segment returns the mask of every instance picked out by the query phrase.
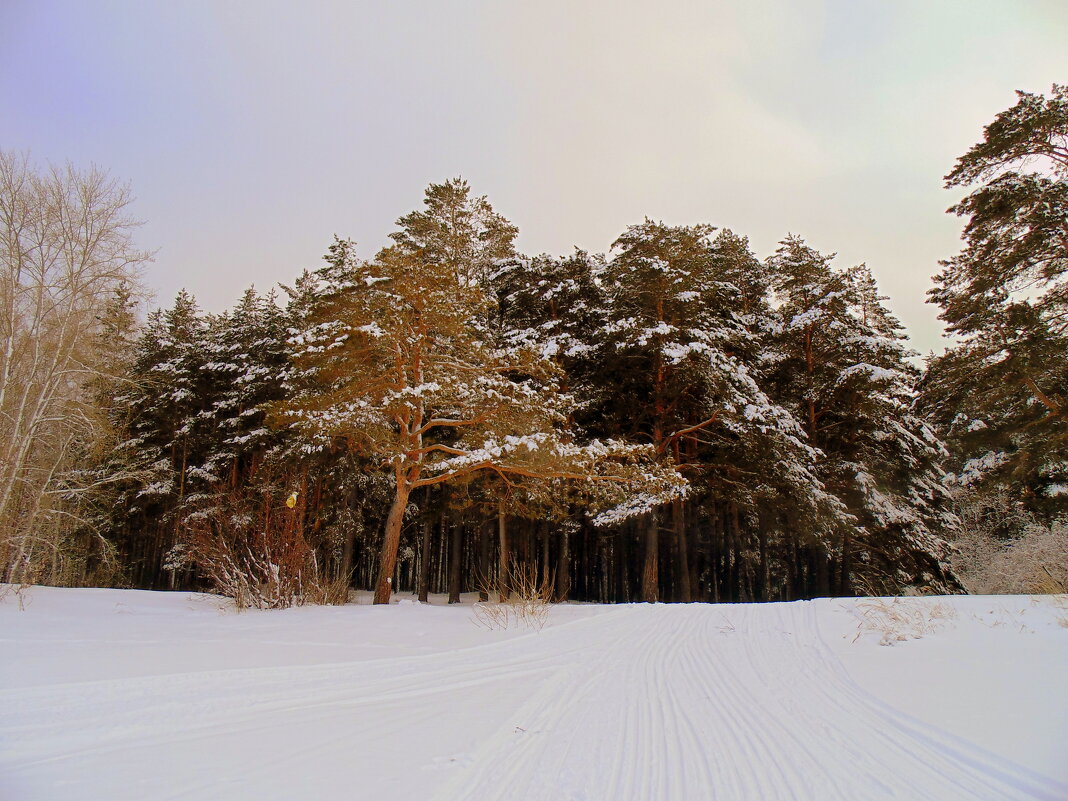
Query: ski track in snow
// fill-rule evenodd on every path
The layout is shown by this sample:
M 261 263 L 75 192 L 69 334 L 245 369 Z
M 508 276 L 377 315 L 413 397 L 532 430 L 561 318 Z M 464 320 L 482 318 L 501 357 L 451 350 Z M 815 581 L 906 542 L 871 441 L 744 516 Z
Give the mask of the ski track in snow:
M 168 799 L 376 798 L 391 788 L 397 798 L 431 798 L 435 801 L 643 801 L 651 799 L 717 799 L 721 801 L 860 801 L 932 799 L 939 801 L 1064 801 L 1068 788 L 909 717 L 857 687 L 821 636 L 814 603 L 753 606 L 661 605 L 622 606 L 520 638 L 428 655 L 309 666 L 239 669 L 74 683 L 0 691 L 0 788 L 25 788 L 33 798 Z M 434 731 L 455 732 L 455 742 L 437 743 L 437 754 L 456 745 L 453 755 L 418 764 L 404 743 L 431 724 Z M 101 765 L 109 765 L 107 786 L 77 782 L 89 767 L 98 778 Z M 352 764 L 351 773 L 337 772 L 336 765 Z
M 1015 767 L 947 735 L 940 738 L 859 690 L 820 640 L 811 604 L 763 607 L 630 607 L 629 613 L 646 619 L 609 624 L 599 634 L 594 656 L 561 673 L 513 717 L 518 728 L 509 733 L 510 723 L 487 741 L 471 768 L 436 795 L 438 801 L 509 799 L 588 801 L 595 799 L 929 799 L 951 800 L 1065 799 L 1068 788 Z

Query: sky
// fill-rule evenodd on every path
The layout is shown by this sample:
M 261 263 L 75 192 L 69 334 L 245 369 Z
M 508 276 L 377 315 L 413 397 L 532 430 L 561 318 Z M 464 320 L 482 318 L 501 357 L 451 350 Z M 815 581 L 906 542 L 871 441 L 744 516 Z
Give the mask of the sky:
M 939 261 L 958 251 L 961 220 L 944 212 L 961 194 L 942 188 L 942 178 L 999 111 L 1015 104 L 1014 90 L 1048 92 L 1052 83 L 1068 83 L 1068 4 L 1062 0 L 646 0 L 549 0 L 237 1 L 0 0 L 0 149 L 28 151 L 37 162 L 96 163 L 132 185 L 138 244 L 157 252 L 144 278 L 163 306 L 184 286 L 210 311 L 223 311 L 251 284 L 264 291 L 318 265 L 334 234 L 354 239 L 368 258 L 384 244 L 398 217 L 420 206 L 426 185 L 460 175 L 519 228 L 522 252 L 567 254 L 575 247 L 602 253 L 625 228 L 648 217 L 674 224 L 710 223 L 747 236 L 757 256 L 768 256 L 787 233 L 799 234 L 842 267 L 867 262 L 921 353 L 943 347 L 937 310 L 923 302 Z

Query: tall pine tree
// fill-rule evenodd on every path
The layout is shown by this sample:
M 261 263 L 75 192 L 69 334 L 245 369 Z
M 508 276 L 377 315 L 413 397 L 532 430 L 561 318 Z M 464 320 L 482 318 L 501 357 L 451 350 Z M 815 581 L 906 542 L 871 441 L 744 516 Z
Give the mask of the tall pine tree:
M 1036 512 L 1056 515 L 1068 508 L 1068 333 L 1068 86 L 1054 85 L 1049 96 L 1018 92 L 1018 103 L 1000 114 L 984 129 L 983 139 L 962 156 L 946 178 L 946 187 L 979 186 L 949 211 L 965 219 L 963 251 L 945 262 L 929 294 L 957 342 L 943 355 L 931 361 L 923 400 L 946 430 L 955 455 L 955 469 L 963 483 L 1011 485 L 1015 497 Z

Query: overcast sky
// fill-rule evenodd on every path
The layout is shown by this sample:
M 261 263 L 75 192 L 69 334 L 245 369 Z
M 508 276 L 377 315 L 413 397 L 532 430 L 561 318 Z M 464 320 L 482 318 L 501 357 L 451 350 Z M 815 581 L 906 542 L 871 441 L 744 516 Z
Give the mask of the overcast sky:
M 702 2 L 456 1 L 336 2 L 0 0 L 0 149 L 30 150 L 39 161 L 95 162 L 132 184 L 141 245 L 159 250 L 146 278 L 163 305 L 185 286 L 211 311 L 227 308 L 250 283 L 264 290 L 317 265 L 334 233 L 356 239 L 367 257 L 384 244 L 396 218 L 419 205 L 426 184 L 461 175 L 519 228 L 524 252 L 604 251 L 627 225 L 649 217 L 672 223 L 706 222 L 745 234 L 762 258 L 790 231 L 847 265 L 867 261 L 921 351 L 939 347 L 940 324 L 923 299 L 938 262 L 959 247 L 960 220 L 943 213 L 955 197 L 940 180 L 996 113 L 1015 103 L 1014 89 L 1042 92 L 1068 80 L 1068 2 L 1057 0 L 708 0 Z

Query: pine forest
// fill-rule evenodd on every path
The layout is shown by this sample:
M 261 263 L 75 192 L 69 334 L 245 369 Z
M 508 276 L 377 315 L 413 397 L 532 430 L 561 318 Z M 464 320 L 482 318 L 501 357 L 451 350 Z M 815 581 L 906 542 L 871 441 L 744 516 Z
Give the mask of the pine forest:
M 371 590 L 380 604 L 397 592 L 506 598 L 513 592 L 600 603 L 778 601 L 830 596 L 1065 590 L 1068 573 L 1063 522 L 1068 489 L 1068 87 L 1055 85 L 1048 95 L 1020 92 L 944 179 L 967 193 L 950 211 L 961 218 L 963 249 L 937 266 L 929 296 L 955 339 L 943 354 L 920 357 L 865 264 L 845 264 L 789 232 L 770 255 L 754 253 L 745 234 L 711 224 L 671 225 L 648 218 L 621 230 L 608 252 L 526 255 L 516 251 L 518 228 L 461 177 L 429 185 L 376 255 L 340 235 L 325 245 L 322 262 L 274 290 L 248 289 L 228 311 L 208 314 L 186 291 L 146 316 L 140 269 L 152 255 L 135 247 L 128 189 L 99 169 L 39 168 L 25 155 L 0 153 L 0 562 L 5 583 L 211 590 L 253 607 L 345 602 L 351 589 Z M 1018 558 L 994 577 L 989 566 L 1014 550 Z

